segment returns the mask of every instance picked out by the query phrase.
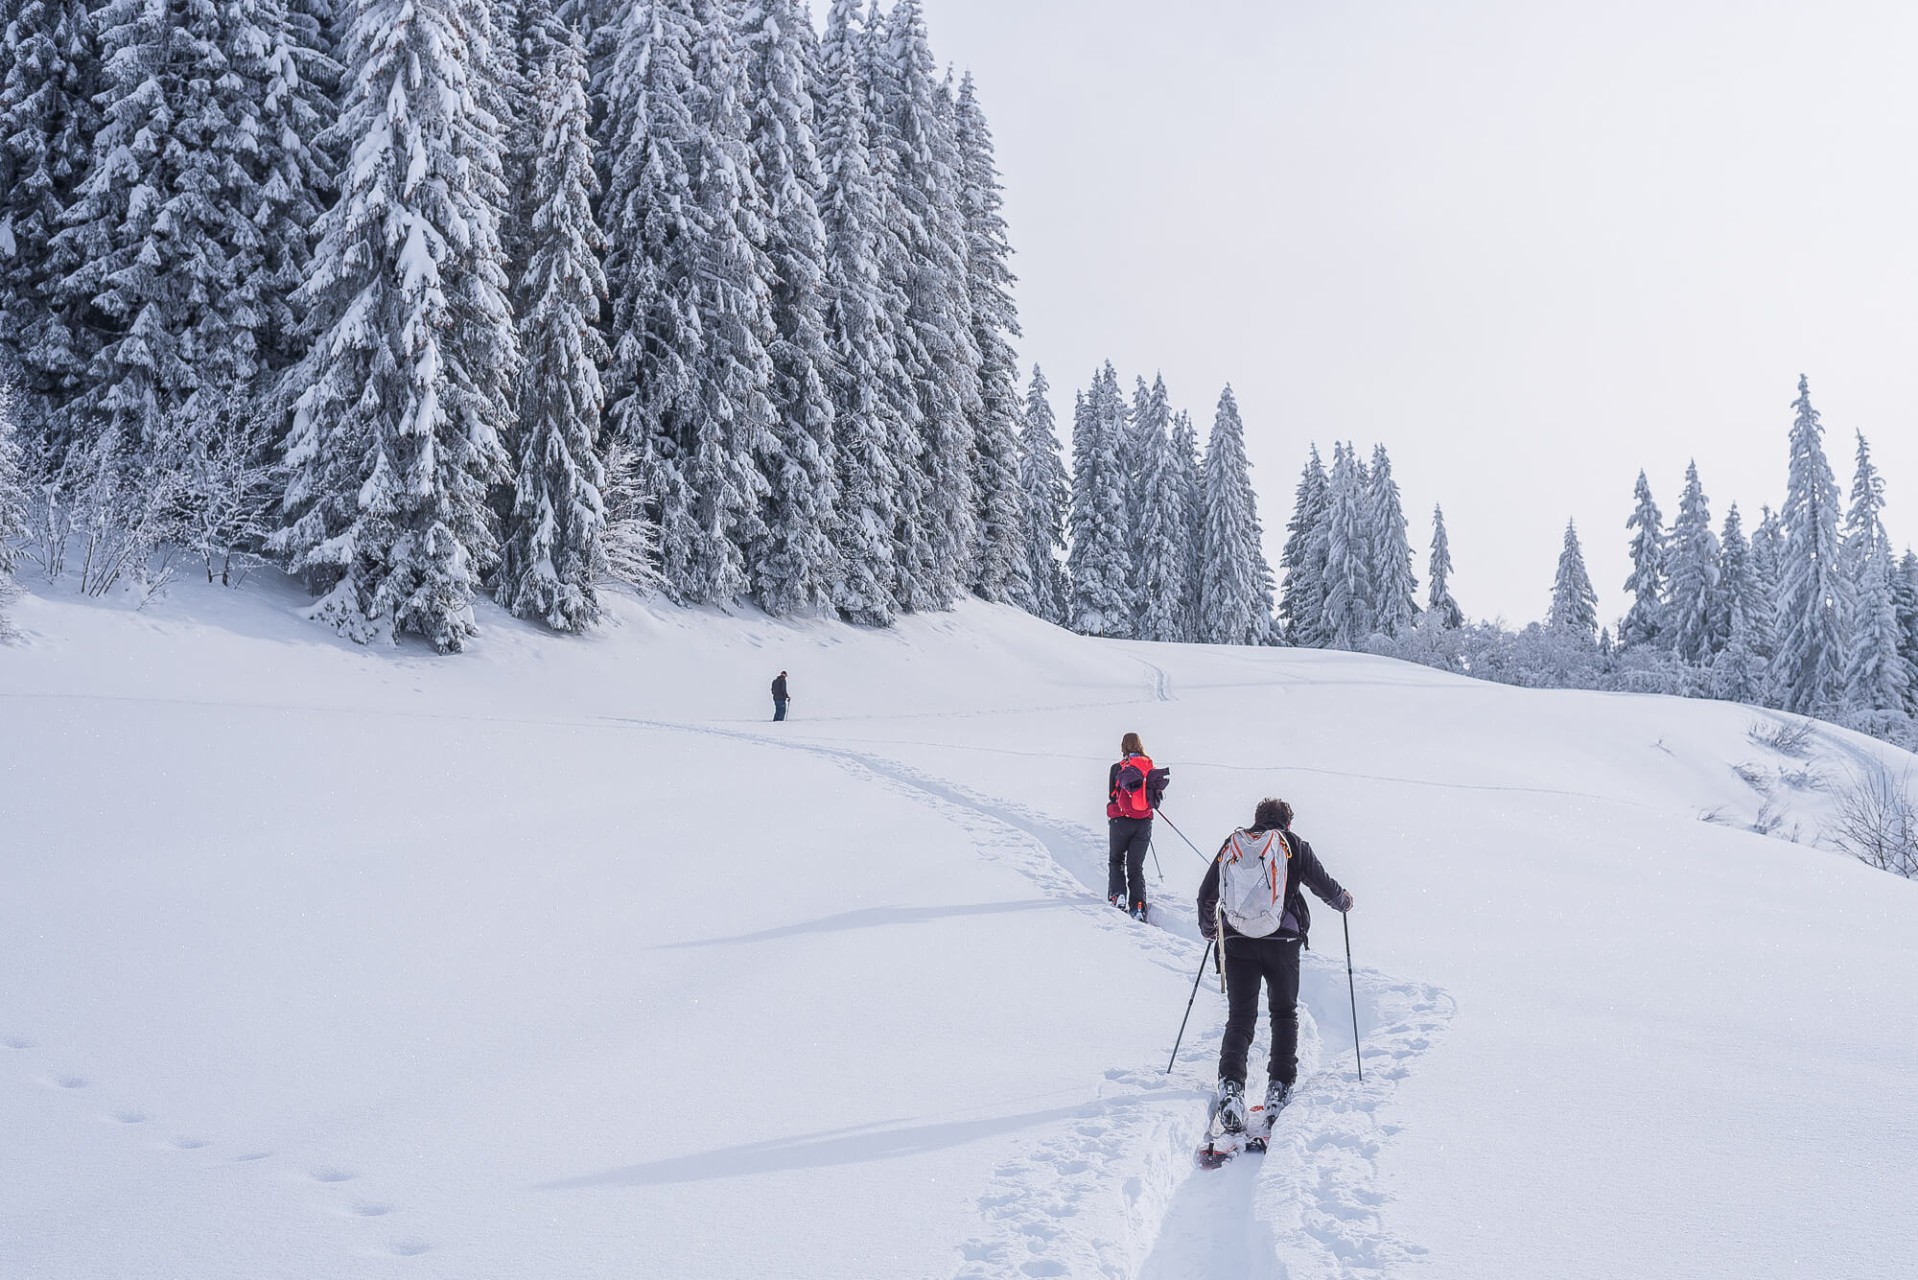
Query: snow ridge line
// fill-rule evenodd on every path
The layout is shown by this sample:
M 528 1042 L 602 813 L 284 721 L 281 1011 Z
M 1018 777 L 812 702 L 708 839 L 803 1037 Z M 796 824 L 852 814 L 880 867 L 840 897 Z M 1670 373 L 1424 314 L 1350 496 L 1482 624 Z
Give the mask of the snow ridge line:
M 1213 1079 L 1207 1052 L 1169 1078 L 1156 1066 L 1110 1071 L 1100 1096 L 1132 1104 L 1091 1108 L 1060 1133 L 1000 1165 L 979 1204 L 987 1228 L 962 1245 L 954 1280 L 983 1280 L 1004 1275 L 1134 1277 L 1331 1277 L 1370 1280 L 1425 1254 L 1423 1247 L 1396 1238 L 1380 1217 L 1387 1198 L 1378 1188 L 1378 1153 L 1399 1127 L 1378 1113 L 1456 1009 L 1444 989 L 1359 968 L 1354 976 L 1367 1077 L 1361 1084 L 1350 1064 L 1349 1009 L 1342 965 L 1309 953 L 1301 978 L 1300 1085 L 1265 1158 L 1243 1160 L 1222 1172 L 1196 1172 L 1190 1158 Z M 624 724 L 705 734 L 814 754 L 930 804 L 973 834 L 983 855 L 1010 863 L 1047 894 L 1083 904 L 1102 896 L 1098 833 L 986 797 L 884 758 L 836 746 L 695 724 L 608 717 Z M 1121 929 L 1154 960 L 1187 976 L 1197 962 L 1194 945 L 1161 928 L 1141 930 L 1102 904 L 1084 908 L 1101 927 Z M 1188 1044 L 1218 1043 L 1224 1013 L 1214 998 L 1209 1029 Z M 1264 1034 L 1251 1059 L 1263 1060 Z

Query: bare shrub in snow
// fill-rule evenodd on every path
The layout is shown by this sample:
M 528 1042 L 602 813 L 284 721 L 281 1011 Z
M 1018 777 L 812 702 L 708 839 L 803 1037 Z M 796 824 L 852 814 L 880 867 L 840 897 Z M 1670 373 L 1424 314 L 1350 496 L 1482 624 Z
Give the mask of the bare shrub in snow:
M 1839 849 L 1872 866 L 1910 878 L 1918 878 L 1918 802 L 1913 801 L 1908 770 L 1895 777 L 1887 767 L 1875 763 L 1853 774 L 1838 794 L 1838 816 L 1829 837 Z
M 1803 791 L 1821 791 L 1827 788 L 1828 780 L 1824 774 L 1810 765 L 1796 769 L 1781 769 L 1778 774 L 1778 779 L 1781 784 L 1794 790 Z
M 1742 762 L 1732 766 L 1733 771 L 1743 782 L 1761 795 L 1769 795 L 1771 788 L 1770 776 L 1763 768 L 1749 762 Z
M 11 388 L 0 382 L 0 640 L 10 639 L 15 633 L 6 616 L 7 610 L 20 593 L 13 577 L 13 571 L 18 559 L 18 541 L 28 534 L 28 502 L 22 453 L 17 440 Z
M 1784 720 L 1780 721 L 1760 721 L 1753 724 L 1748 731 L 1748 738 L 1756 745 L 1765 747 L 1792 758 L 1803 758 L 1808 755 L 1814 733 L 1813 723 L 1808 720 Z

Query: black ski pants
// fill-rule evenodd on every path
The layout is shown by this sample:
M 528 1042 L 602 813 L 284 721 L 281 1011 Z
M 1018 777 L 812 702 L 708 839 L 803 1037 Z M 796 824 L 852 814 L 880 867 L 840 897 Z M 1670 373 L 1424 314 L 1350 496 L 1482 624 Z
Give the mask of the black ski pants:
M 1123 896 L 1123 900 L 1128 908 L 1146 904 L 1144 865 L 1152 833 L 1152 818 L 1109 818 L 1109 854 L 1108 899 Z
M 1228 999 L 1228 1020 L 1222 1043 L 1218 1076 L 1245 1084 L 1248 1053 L 1252 1044 L 1257 1017 L 1261 981 L 1265 984 L 1271 1028 L 1271 1047 L 1267 1078 L 1292 1086 L 1297 1076 L 1298 999 L 1301 940 L 1253 939 L 1230 937 L 1223 939 L 1225 979 Z

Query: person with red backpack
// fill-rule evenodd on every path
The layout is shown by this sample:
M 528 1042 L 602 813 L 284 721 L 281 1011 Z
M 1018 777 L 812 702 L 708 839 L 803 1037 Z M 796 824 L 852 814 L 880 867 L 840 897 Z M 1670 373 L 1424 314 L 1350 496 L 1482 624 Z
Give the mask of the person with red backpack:
M 1137 733 L 1126 733 L 1121 742 L 1121 759 L 1110 768 L 1107 812 L 1109 829 L 1108 901 L 1143 922 L 1147 913 L 1143 864 L 1151 841 L 1153 812 L 1158 808 L 1169 778 L 1169 770 L 1154 767 Z
M 1199 924 L 1204 937 L 1219 944 L 1228 999 L 1228 1019 L 1221 1046 L 1215 1104 L 1218 1123 L 1228 1133 L 1243 1132 L 1247 1114 L 1243 1095 L 1248 1053 L 1254 1037 L 1261 981 L 1265 985 L 1271 1025 L 1271 1043 L 1264 1117 L 1267 1126 L 1290 1099 L 1297 1072 L 1298 998 L 1301 949 L 1306 947 L 1310 918 L 1300 886 L 1309 887 L 1316 896 L 1341 914 L 1352 909 L 1354 897 L 1326 872 L 1309 843 L 1291 831 L 1294 810 L 1288 802 L 1268 798 L 1257 803 L 1253 824 L 1230 834 L 1201 883 L 1197 903 Z

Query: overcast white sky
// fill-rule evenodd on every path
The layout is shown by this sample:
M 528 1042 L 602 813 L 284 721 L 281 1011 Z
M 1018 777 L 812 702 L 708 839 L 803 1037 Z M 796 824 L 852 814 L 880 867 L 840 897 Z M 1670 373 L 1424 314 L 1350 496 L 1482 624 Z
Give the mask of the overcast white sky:
M 1542 617 L 1567 516 L 1576 518 L 1606 619 L 1620 615 L 1634 475 L 1644 467 L 1669 521 L 1689 458 L 1696 457 L 1716 521 L 1735 498 L 1753 526 L 1760 502 L 1779 502 L 1796 376 L 1808 373 L 1841 489 L 1849 490 L 1855 429 L 1863 429 L 1888 480 L 1890 529 L 1901 548 L 1918 526 L 1918 8 L 1907 4 L 1666 1 L 1432 0 L 924 0 L 937 57 L 973 71 L 996 137 L 1018 270 L 1023 362 L 1045 366 L 1064 427 L 1075 388 L 1107 357 L 1126 379 L 1158 370 L 1206 430 L 1221 386 L 1230 380 L 1242 405 L 1273 560 L 1308 444 L 1385 442 L 1405 497 L 1422 589 L 1432 503 L 1444 504 L 1456 568 L 1454 592 L 1470 616 Z

